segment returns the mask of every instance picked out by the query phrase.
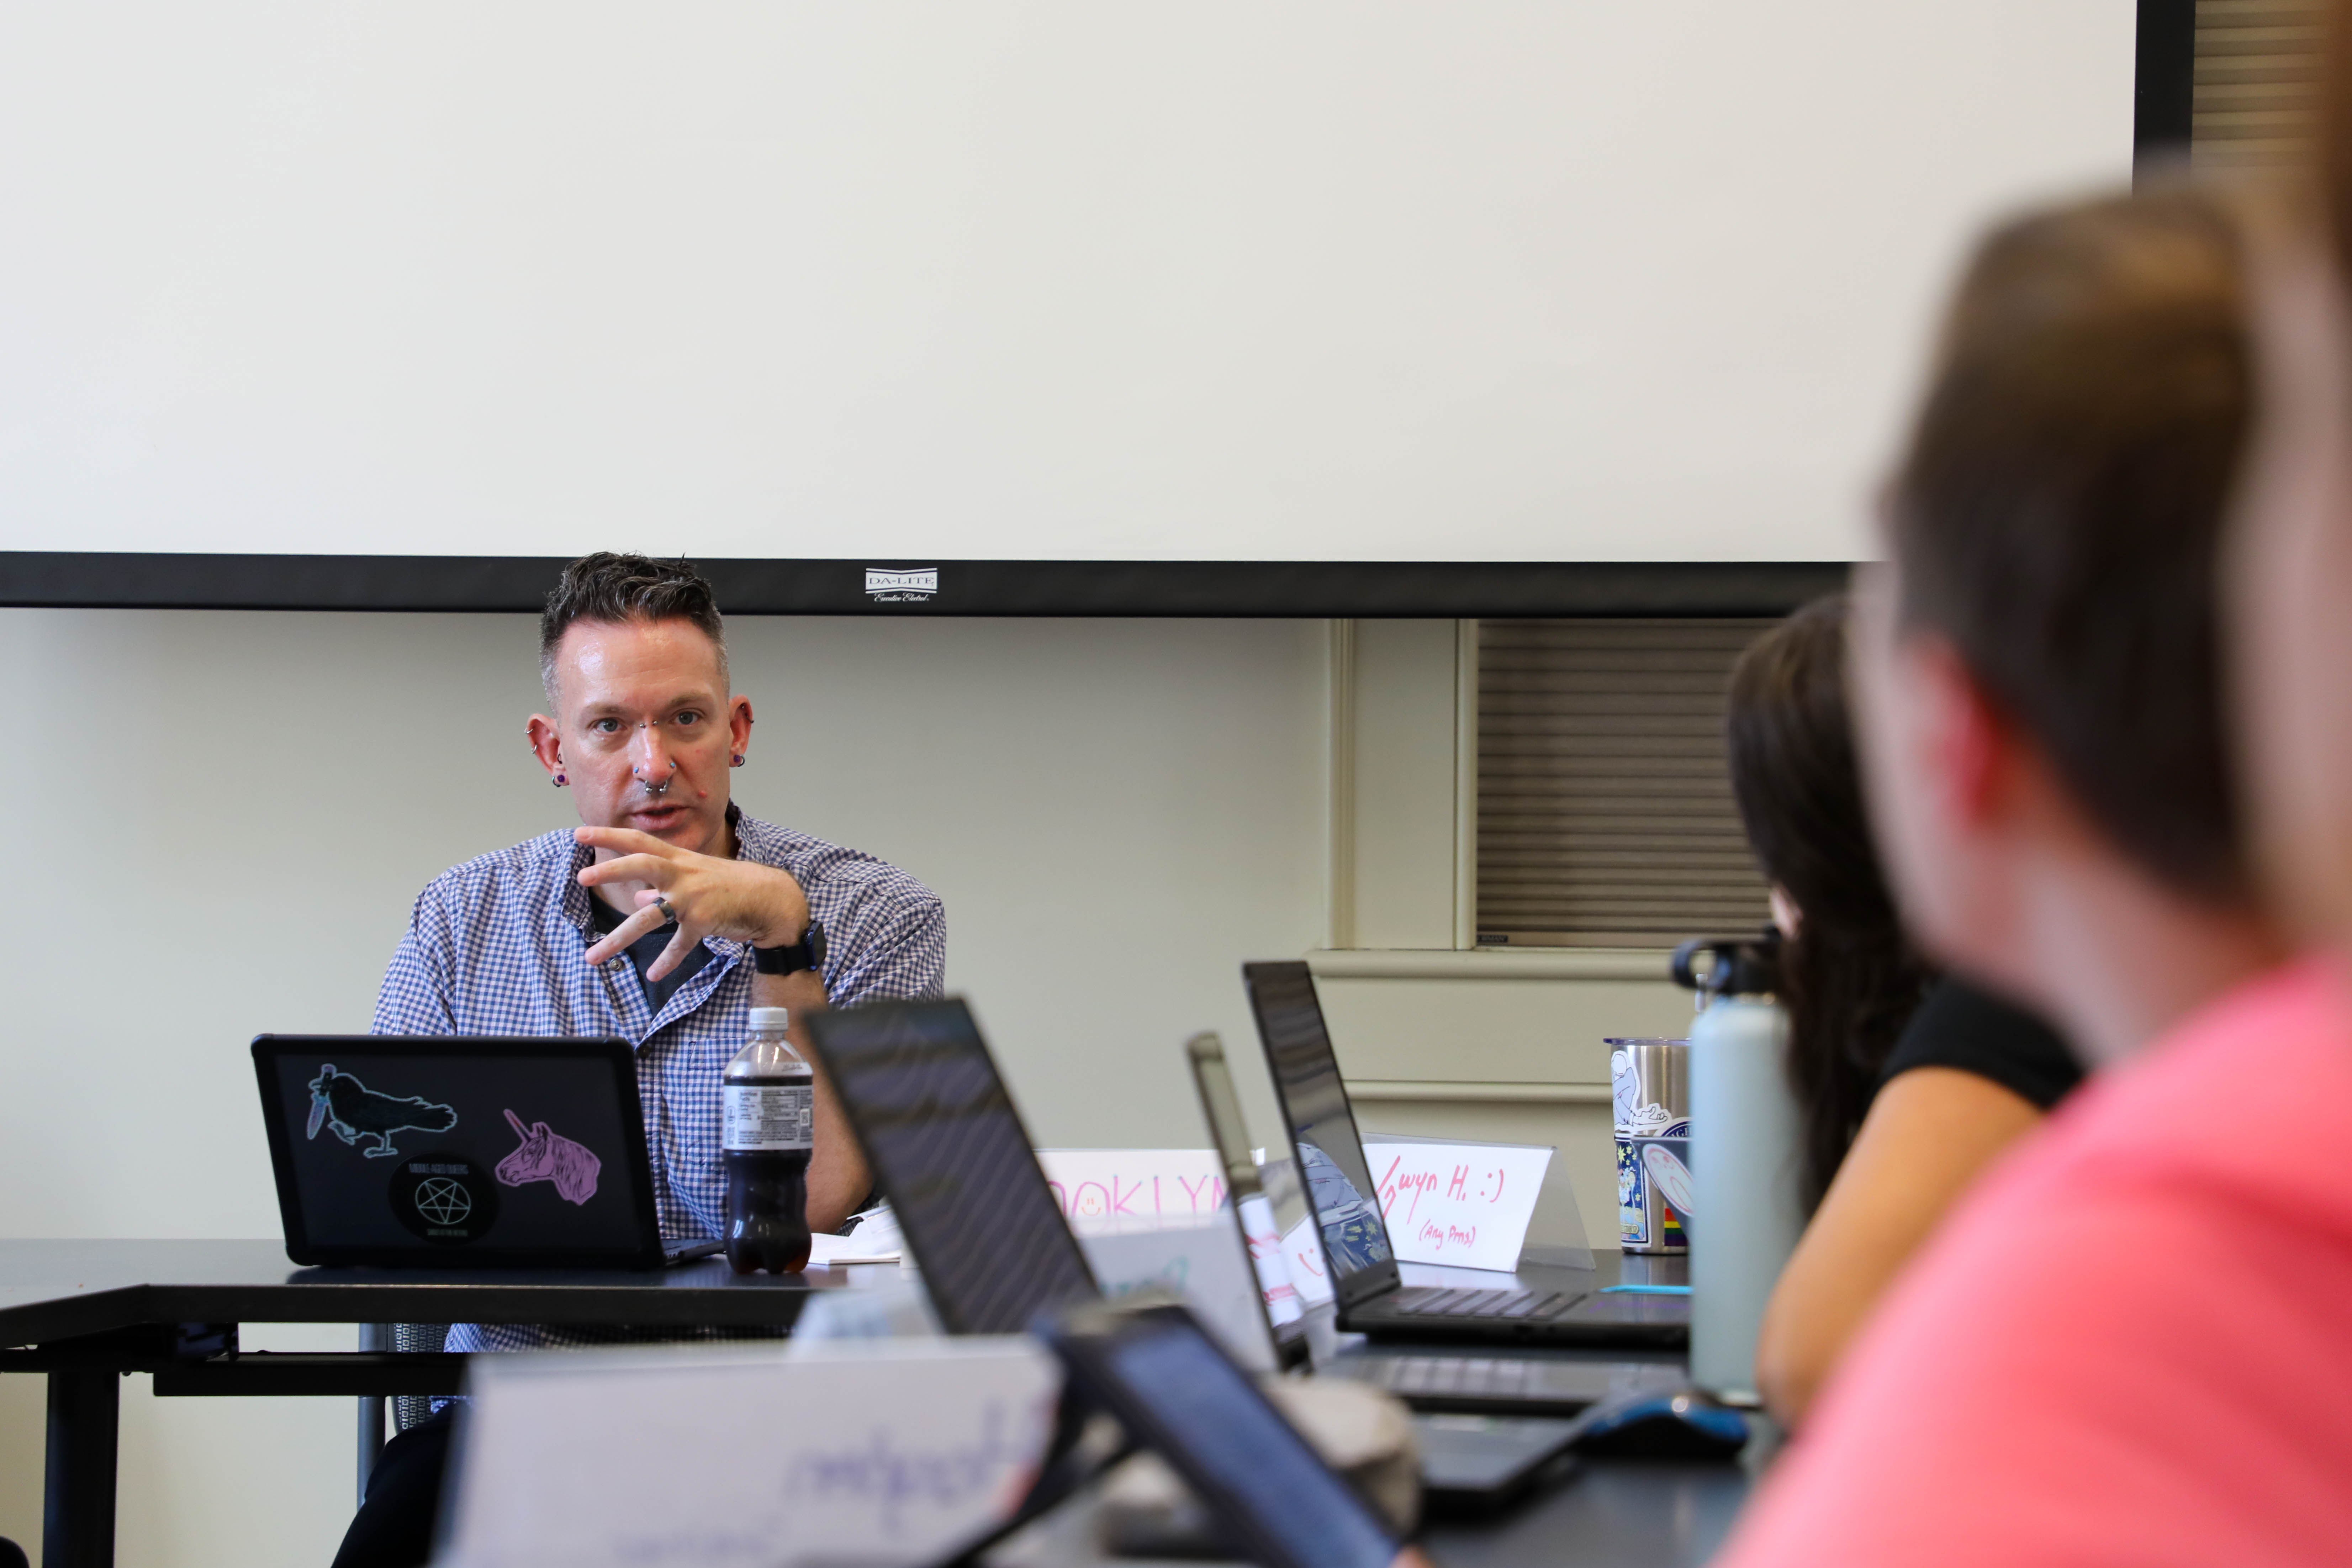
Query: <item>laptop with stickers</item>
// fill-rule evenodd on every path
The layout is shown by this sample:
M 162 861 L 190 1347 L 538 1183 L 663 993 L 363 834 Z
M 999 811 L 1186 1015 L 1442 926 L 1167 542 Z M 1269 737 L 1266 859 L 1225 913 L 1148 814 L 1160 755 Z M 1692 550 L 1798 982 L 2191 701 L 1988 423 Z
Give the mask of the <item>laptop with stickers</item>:
M 632 1049 L 622 1038 L 563 1038 L 261 1035 L 252 1045 L 289 1255 L 297 1265 L 434 1268 L 653 1268 L 719 1250 L 719 1241 L 664 1245 L 660 1237 Z

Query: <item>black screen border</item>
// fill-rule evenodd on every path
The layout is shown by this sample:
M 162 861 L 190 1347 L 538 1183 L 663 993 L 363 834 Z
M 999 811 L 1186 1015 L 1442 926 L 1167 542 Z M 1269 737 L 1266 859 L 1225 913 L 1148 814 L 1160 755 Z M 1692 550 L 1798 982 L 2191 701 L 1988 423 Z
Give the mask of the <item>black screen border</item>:
M 917 616 L 1427 617 L 1765 616 L 1781 615 L 1843 587 L 1851 566 L 1841 562 L 1510 563 L 1142 561 L 987 561 L 860 557 L 793 559 L 695 557 L 727 614 Z M 538 613 L 565 563 L 559 557 L 0 551 L 0 607 Z M 937 572 L 935 591 L 868 590 L 866 570 Z

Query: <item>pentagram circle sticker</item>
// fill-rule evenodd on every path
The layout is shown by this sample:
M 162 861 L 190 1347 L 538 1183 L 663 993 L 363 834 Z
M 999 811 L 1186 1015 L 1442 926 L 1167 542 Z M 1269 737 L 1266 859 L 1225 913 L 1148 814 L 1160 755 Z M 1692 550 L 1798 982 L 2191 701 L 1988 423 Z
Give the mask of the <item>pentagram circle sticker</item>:
M 477 1240 L 492 1227 L 498 1215 L 498 1191 L 491 1174 L 469 1156 L 444 1149 L 404 1156 L 393 1174 L 387 1195 L 394 1216 L 409 1232 L 436 1246 L 463 1246 Z
M 470 1195 L 461 1183 L 447 1177 L 432 1177 L 419 1184 L 413 1196 L 416 1209 L 428 1222 L 439 1226 L 461 1225 L 470 1215 L 472 1206 Z

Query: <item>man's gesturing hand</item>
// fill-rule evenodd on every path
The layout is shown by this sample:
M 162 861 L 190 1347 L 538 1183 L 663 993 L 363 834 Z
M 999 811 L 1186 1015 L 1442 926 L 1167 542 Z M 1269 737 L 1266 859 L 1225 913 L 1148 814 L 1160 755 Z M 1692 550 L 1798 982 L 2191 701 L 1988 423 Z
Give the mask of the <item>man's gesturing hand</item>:
M 575 841 L 613 854 L 614 858 L 592 863 L 577 875 L 582 885 L 591 889 L 613 883 L 643 883 L 646 888 L 635 893 L 639 908 L 617 929 L 591 946 L 584 956 L 591 964 L 602 964 L 666 922 L 656 899 L 666 899 L 678 922 L 678 931 L 646 975 L 656 981 L 672 973 L 695 944 L 709 934 L 764 947 L 789 945 L 801 940 L 811 919 L 806 898 L 796 879 L 782 869 L 750 862 L 688 852 L 646 833 L 622 828 L 584 826 L 575 831 Z

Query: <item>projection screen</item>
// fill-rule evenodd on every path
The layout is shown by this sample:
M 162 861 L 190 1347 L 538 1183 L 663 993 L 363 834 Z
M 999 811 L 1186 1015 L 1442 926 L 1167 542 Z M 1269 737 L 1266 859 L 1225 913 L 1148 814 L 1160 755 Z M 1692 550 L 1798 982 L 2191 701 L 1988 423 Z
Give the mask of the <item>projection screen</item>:
M 780 595 L 954 608 L 956 580 L 1106 602 L 1186 583 L 1435 584 L 1561 566 L 1804 567 L 1867 554 L 1865 498 L 1906 415 L 1935 304 L 1970 235 L 2001 210 L 2129 178 L 2135 9 L 2131 0 L 1675 0 L 1634 6 L 1584 0 L 1205 0 L 1186 5 L 1040 0 L 912 4 L 142 3 L 6 8 L 0 22 L 0 601 L 155 602 L 310 602 L 464 594 L 594 547 L 740 562 Z M 895 600 L 867 573 L 915 574 Z

